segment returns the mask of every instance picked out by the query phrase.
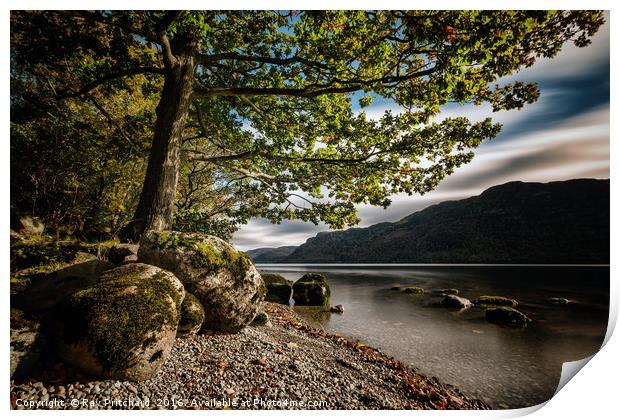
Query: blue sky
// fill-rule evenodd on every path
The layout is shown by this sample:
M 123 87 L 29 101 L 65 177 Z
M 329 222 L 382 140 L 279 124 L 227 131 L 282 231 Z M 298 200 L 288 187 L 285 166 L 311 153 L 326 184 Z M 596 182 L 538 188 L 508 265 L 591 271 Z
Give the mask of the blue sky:
M 481 120 L 488 116 L 503 124 L 503 129 L 498 137 L 481 145 L 476 151 L 476 156 L 471 163 L 460 168 L 447 178 L 433 191 L 423 196 L 394 196 L 392 205 L 387 209 L 368 206 L 358 206 L 362 227 L 385 221 L 394 221 L 437 202 L 459 199 L 479 194 L 488 187 L 515 180 L 535 182 L 542 182 L 580 178 L 609 178 L 609 131 L 610 53 L 609 25 L 607 22 L 594 37 L 592 45 L 582 49 L 567 44 L 553 60 L 545 59 L 505 80 L 538 81 L 541 93 L 539 101 L 522 109 L 492 113 L 487 106 L 451 105 L 443 109 L 441 117 L 454 116 L 467 116 L 471 121 Z M 291 221 L 286 221 L 279 225 L 273 225 L 262 219 L 253 219 L 233 236 L 233 243 L 242 250 L 255 248 L 302 244 L 308 238 L 328 229 L 325 225 Z M 379 103 L 365 109 L 369 117 L 378 117 L 392 105 Z

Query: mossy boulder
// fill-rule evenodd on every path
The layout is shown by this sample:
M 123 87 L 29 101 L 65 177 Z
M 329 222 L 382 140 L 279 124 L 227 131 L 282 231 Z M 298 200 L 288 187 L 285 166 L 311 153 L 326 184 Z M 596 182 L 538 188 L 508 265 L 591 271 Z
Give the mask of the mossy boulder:
M 31 283 L 24 291 L 13 297 L 13 301 L 15 305 L 26 310 L 33 311 L 39 311 L 49 309 L 53 307 L 66 297 L 76 292 L 90 287 L 97 283 L 101 274 L 105 271 L 114 268 L 114 264 L 104 261 L 98 260 L 94 255 L 92 258 L 45 275 L 40 275 L 38 279 L 32 281 Z
M 485 318 L 488 322 L 513 327 L 526 327 L 531 320 L 523 313 L 511 307 L 495 307 L 486 309 Z
M 42 235 L 45 229 L 45 226 L 41 220 L 37 217 L 27 215 L 23 215 L 17 219 L 18 225 L 14 226 L 16 230 L 25 235 L 34 236 L 38 235 Z
M 293 282 L 278 274 L 264 273 L 260 275 L 263 279 L 266 289 L 266 293 L 265 300 L 271 302 L 279 303 L 288 305 L 291 297 Z
M 499 306 L 512 307 L 516 307 L 519 303 L 513 299 L 500 296 L 492 296 L 484 295 L 479 297 L 479 298 L 475 300 L 475 304 L 482 306 L 491 307 Z
M 181 307 L 181 315 L 177 332 L 177 337 L 184 337 L 198 333 L 200 330 L 205 318 L 205 312 L 203 307 L 199 300 L 195 296 L 188 292 L 186 292 Z
M 454 309 L 464 309 L 468 308 L 472 306 L 472 302 L 465 298 L 460 297 L 453 295 L 446 295 L 440 302 L 442 306 L 447 308 Z
M 182 284 L 173 274 L 157 267 L 144 264 L 129 264 L 104 272 L 95 286 L 77 292 L 68 297 L 57 306 L 54 316 L 55 328 L 55 346 L 58 356 L 67 363 L 77 367 L 87 374 L 123 380 L 146 380 L 155 374 L 168 357 L 175 339 L 185 292 Z
M 326 277 L 320 274 L 312 273 L 308 273 L 303 276 L 293 284 L 293 298 L 295 302 L 295 305 L 306 306 L 320 306 L 329 309 L 330 303 L 330 289 Z
M 195 233 L 185 233 L 170 231 L 148 231 L 142 236 L 138 253 L 139 261 L 157 266 L 173 272 L 189 292 L 195 295 L 203 306 L 205 313 L 203 328 L 229 332 L 238 332 L 252 321 L 258 312 L 266 291 L 262 278 L 246 254 L 237 250 L 222 239 L 210 235 Z
M 411 294 L 424 294 L 424 289 L 419 287 L 410 286 L 403 289 L 404 293 Z

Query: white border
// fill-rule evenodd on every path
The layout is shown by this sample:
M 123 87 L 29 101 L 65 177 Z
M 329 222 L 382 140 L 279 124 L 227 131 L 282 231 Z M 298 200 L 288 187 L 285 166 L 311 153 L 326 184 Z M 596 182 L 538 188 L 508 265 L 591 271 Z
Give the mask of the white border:
M 311 2 L 291 1 L 189 1 L 185 0 L 165 1 L 158 0 L 120 1 L 104 1 L 96 0 L 87 2 L 27 0 L 19 1 L 10 0 L 3 3 L 5 7 L 2 29 L 2 58 L 5 70 L 9 68 L 9 9 L 16 9 L 185 9 L 326 9 L 330 8 L 349 9 L 500 9 L 598 9 L 611 10 L 611 45 L 617 45 L 617 32 L 614 27 L 617 2 L 600 0 L 584 1 L 566 0 L 561 2 L 548 0 L 492 1 L 487 0 L 460 2 L 442 0 L 428 1 L 411 1 L 393 0 L 388 3 L 364 0 L 341 2 L 317 0 Z M 319 418 L 328 416 L 332 419 L 344 418 L 353 415 L 363 418 L 390 416 L 405 417 L 403 416 L 478 418 L 510 418 L 530 414 L 531 419 L 563 419 L 606 418 L 617 414 L 617 379 L 620 372 L 617 356 L 620 346 L 617 336 L 610 335 L 616 322 L 618 307 L 618 290 L 615 280 L 611 285 L 610 321 L 604 347 L 582 370 L 576 379 L 568 382 L 560 392 L 546 404 L 537 407 L 515 410 L 484 412 L 413 412 L 407 411 L 383 412 L 357 411 L 353 414 L 346 411 L 336 411 L 313 413 L 274 412 L 268 415 L 275 417 Z M 6 200 L 2 210 L 2 231 L 8 232 L 9 228 L 9 143 L 9 77 L 2 78 L 2 90 L 6 108 L 2 114 L 4 133 L 3 139 L 4 153 L 0 153 L 2 176 L 1 191 Z M 6 287 L 1 297 L 5 311 L 3 319 L 5 329 L 4 338 L 8 337 L 8 281 L 9 276 L 8 235 L 4 235 L 0 255 L 2 259 L 2 272 Z M 11 416 L 71 418 L 84 415 L 80 412 L 48 412 L 40 411 L 24 413 L 9 410 Z M 617 236 L 619 232 L 616 218 L 611 218 L 611 256 L 618 255 Z M 126 417 L 175 415 L 169 412 L 164 413 L 116 412 L 112 415 Z M 615 138 L 617 112 L 613 93 L 611 99 L 611 138 Z M 618 211 L 618 190 L 612 181 L 611 196 L 612 215 Z M 615 173 L 613 162 L 618 158 L 618 147 L 614 141 L 610 141 L 611 173 Z M 217 416 L 239 416 L 243 418 L 251 417 L 255 413 L 222 411 Z M 4 378 L 8 377 L 8 346 L 4 345 L 0 351 L 6 364 Z M 612 52 L 611 60 L 612 76 L 618 73 L 617 54 Z M 0 393 L 2 407 L 9 408 L 8 389 Z M 209 416 L 204 411 L 200 414 L 183 411 L 174 414 L 185 416 Z M 619 279 L 617 267 L 611 264 L 611 279 Z M 616 78 L 611 78 L 611 92 L 618 92 Z M 88 412 L 89 417 L 105 416 L 107 412 Z

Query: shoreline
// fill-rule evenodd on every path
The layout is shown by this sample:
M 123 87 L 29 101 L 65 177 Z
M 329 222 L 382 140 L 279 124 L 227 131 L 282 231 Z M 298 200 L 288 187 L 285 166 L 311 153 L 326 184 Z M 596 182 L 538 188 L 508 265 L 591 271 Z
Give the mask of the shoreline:
M 248 327 L 236 334 L 210 332 L 176 340 L 168 360 L 153 378 L 142 382 L 125 382 L 88 378 L 56 360 L 50 360 L 27 381 L 10 381 L 11 409 L 220 409 L 224 408 L 241 409 L 490 409 L 485 403 L 468 397 L 433 378 L 424 376 L 381 351 L 312 326 L 287 306 L 266 302 L 263 307 L 270 320 L 267 325 Z

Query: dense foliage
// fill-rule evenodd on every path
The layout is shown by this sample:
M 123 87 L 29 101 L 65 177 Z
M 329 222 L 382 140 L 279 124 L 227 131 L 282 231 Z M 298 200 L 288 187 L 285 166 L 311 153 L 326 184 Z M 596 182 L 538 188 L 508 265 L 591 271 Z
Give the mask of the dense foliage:
M 472 160 L 474 150 L 483 140 L 495 137 L 501 127 L 488 119 L 472 123 L 465 118 L 436 119 L 442 106 L 450 102 L 490 103 L 494 110 L 519 108 L 538 99 L 536 84 L 497 84 L 498 79 L 533 64 L 538 57 L 553 57 L 568 40 L 584 47 L 602 23 L 602 13 L 593 11 L 365 11 L 275 12 L 271 11 L 113 12 L 24 11 L 11 13 L 11 114 L 12 206 L 18 211 L 36 214 L 55 226 L 69 226 L 71 230 L 115 232 L 130 219 L 142 189 L 141 206 L 155 213 L 153 185 L 142 185 L 145 175 L 164 170 L 169 183 L 164 189 L 171 189 L 176 208 L 175 226 L 181 229 L 212 230 L 225 237 L 250 217 L 261 216 L 278 223 L 284 218 L 326 223 L 336 228 L 357 223 L 355 204 L 389 205 L 392 193 L 427 193 L 457 167 Z M 174 98 L 181 93 L 164 89 L 184 62 L 193 72 L 184 98 Z M 179 162 L 150 152 L 151 165 L 146 166 L 152 136 L 166 153 L 180 146 Z M 400 106 L 401 113 L 386 112 L 378 119 L 370 119 L 363 110 L 372 104 Z M 173 224 L 164 214 L 163 224 Z

